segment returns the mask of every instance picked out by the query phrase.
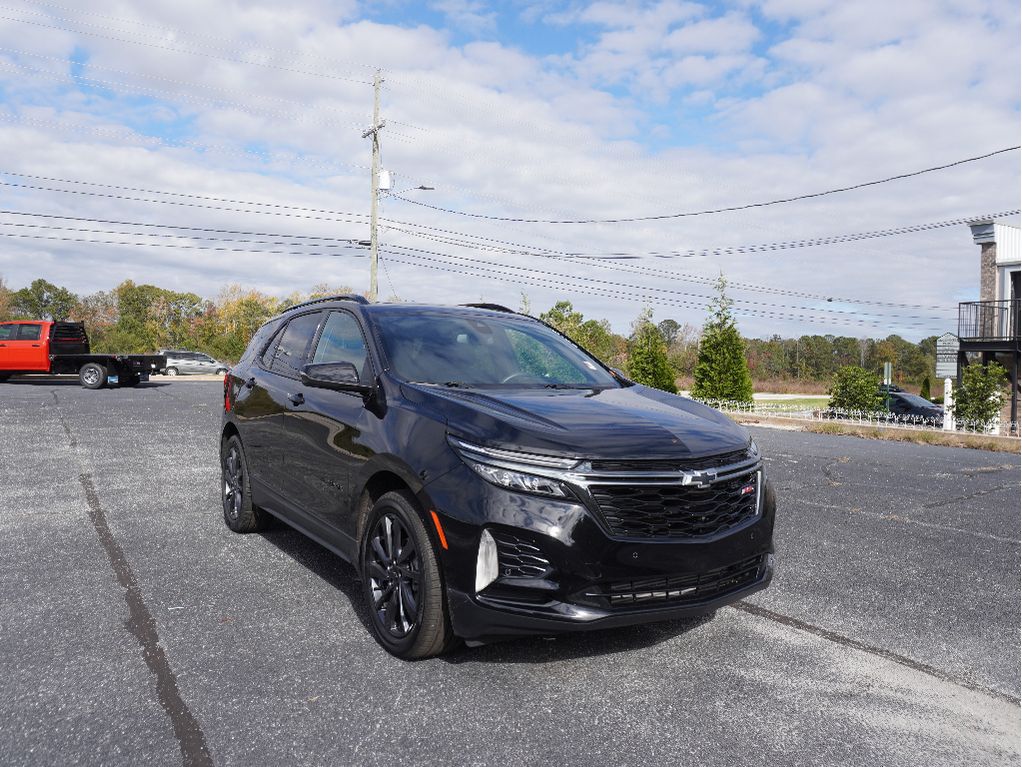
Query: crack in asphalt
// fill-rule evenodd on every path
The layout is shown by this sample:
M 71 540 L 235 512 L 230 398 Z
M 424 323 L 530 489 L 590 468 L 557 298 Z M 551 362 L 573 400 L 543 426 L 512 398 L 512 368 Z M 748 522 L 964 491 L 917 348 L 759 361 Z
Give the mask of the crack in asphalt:
M 825 509 L 860 515 L 882 520 L 910 524 L 937 530 L 972 536 L 979 538 L 1018 545 L 1022 543 L 1020 539 L 988 533 L 910 518 L 891 513 L 873 512 L 861 508 L 815 502 L 793 495 L 785 501 L 801 504 L 816 509 Z
M 888 660 L 920 673 L 1015 705 L 1020 705 L 1020 698 L 958 677 L 928 664 L 920 662 L 886 649 L 874 646 L 829 630 L 748 602 L 743 600 L 732 604 L 733 608 L 746 613 L 770 620 L 790 628 L 805 632 L 834 643 Z
M 942 499 L 923 504 L 923 508 L 935 508 L 963 502 L 979 497 L 1008 489 L 1014 489 L 1015 485 L 1010 484 L 996 486 L 992 488 L 982 489 L 963 496 L 947 499 Z
M 175 674 L 160 641 L 156 622 L 146 604 L 143 594 L 125 553 L 113 535 L 90 473 L 84 471 L 78 475 L 87 501 L 89 517 L 118 582 L 122 588 L 129 613 L 125 626 L 140 644 L 144 661 L 155 678 L 158 701 L 169 718 L 182 755 L 183 765 L 187 767 L 211 767 L 213 763 L 201 726 L 180 694 Z M 68 423 L 60 411 L 57 395 L 53 392 L 58 418 L 73 448 L 78 447 Z

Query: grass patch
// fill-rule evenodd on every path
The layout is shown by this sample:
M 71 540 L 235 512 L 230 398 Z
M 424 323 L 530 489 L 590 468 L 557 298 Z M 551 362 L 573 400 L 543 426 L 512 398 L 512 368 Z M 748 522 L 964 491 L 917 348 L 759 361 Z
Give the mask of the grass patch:
M 780 418 L 751 414 L 732 413 L 728 416 L 741 423 L 751 425 L 775 426 L 815 433 L 849 436 L 888 441 L 894 441 L 952 447 L 961 447 L 1016 454 L 1020 453 L 1020 442 L 1019 438 L 956 432 L 863 426 L 850 424 L 802 421 L 796 419 Z
M 757 406 L 764 405 L 774 405 L 792 409 L 825 409 L 828 403 L 828 397 L 801 397 L 797 398 L 756 398 L 754 401 Z

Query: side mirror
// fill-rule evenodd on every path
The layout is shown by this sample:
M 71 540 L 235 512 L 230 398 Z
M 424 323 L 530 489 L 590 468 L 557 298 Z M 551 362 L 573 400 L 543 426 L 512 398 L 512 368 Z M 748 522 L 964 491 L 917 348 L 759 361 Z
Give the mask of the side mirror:
M 309 364 L 303 367 L 300 374 L 301 383 L 305 386 L 355 392 L 365 395 L 373 392 L 373 387 L 360 382 L 358 372 L 355 366 L 349 362 L 333 362 L 329 363 Z
M 627 384 L 633 383 L 623 371 L 617 368 L 609 368 L 612 374 L 621 382 Z

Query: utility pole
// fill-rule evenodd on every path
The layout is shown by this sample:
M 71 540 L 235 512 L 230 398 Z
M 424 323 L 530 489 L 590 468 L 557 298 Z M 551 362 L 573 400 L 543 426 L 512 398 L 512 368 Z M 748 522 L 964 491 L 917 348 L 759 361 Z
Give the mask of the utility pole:
M 373 81 L 374 95 L 373 118 L 373 126 L 362 134 L 363 139 L 372 136 L 371 194 L 370 248 L 371 252 L 369 301 L 375 303 L 378 299 L 378 237 L 377 230 L 378 208 L 380 151 L 379 132 L 386 123 L 381 121 L 379 116 L 380 104 L 380 88 L 382 81 L 380 70 L 376 70 Z

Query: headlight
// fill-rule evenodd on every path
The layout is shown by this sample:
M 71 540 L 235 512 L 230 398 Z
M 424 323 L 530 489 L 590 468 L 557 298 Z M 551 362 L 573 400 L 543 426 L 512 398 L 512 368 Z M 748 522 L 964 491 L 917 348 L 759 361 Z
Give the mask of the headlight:
M 556 476 L 578 465 L 579 460 L 574 458 L 563 458 L 481 447 L 449 436 L 449 443 L 468 466 L 480 476 L 492 484 L 512 490 L 556 497 L 568 497 L 569 492 Z

